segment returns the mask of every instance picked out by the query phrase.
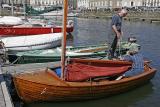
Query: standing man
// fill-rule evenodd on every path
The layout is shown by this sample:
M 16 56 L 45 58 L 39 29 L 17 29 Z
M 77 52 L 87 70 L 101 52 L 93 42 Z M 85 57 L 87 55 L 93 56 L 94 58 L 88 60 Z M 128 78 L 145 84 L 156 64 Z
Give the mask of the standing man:
M 122 18 L 126 16 L 128 11 L 125 9 L 121 9 L 118 13 L 112 16 L 112 20 L 111 25 L 112 30 L 115 36 L 111 46 L 111 48 L 110 52 L 111 58 L 112 58 L 116 57 L 114 55 L 117 45 L 119 39 L 121 38 L 122 34 L 121 28 L 122 26 Z

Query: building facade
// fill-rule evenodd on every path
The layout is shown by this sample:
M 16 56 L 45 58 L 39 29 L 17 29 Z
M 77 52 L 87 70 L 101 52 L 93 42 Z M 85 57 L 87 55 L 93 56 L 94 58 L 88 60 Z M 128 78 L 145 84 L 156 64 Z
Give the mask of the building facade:
M 58 5 L 63 5 L 63 0 L 0 0 L 1 2 L 1 4 L 7 4 L 11 5 L 13 3 L 15 5 L 24 4 L 25 3 L 29 5 L 36 6 L 43 6 Z M 68 0 L 69 7 L 73 7 L 75 3 L 75 1 L 78 1 L 76 0 Z
M 143 6 L 152 7 L 160 7 L 160 0 L 142 0 L 142 4 Z
M 89 5 L 89 9 L 96 9 L 107 8 L 105 9 L 112 8 L 120 8 L 122 6 L 121 2 L 122 4 L 122 0 L 90 0 Z
M 142 0 L 122 0 L 122 7 L 129 7 L 142 6 Z
M 58 6 L 56 5 L 61 6 L 63 5 L 63 1 L 65 0 L 30 0 L 30 5 L 35 6 L 40 6 L 38 5 L 45 6 L 52 6 L 50 5 L 55 6 L 53 5 Z M 74 7 L 75 0 L 68 0 L 69 7 Z
M 89 7 L 90 0 L 78 0 L 77 3 L 77 8 L 80 9 L 88 9 Z
M 63 0 L 30 0 L 30 5 L 33 6 L 44 6 L 57 5 L 63 5 Z
M 2 4 L 7 4 L 12 5 L 10 4 L 17 5 L 23 5 L 25 3 L 30 4 L 30 0 L 1 0 Z
M 138 6 L 151 7 L 159 7 L 160 5 L 160 0 L 122 0 L 122 6 L 125 7 L 134 7 Z
M 140 6 L 145 7 L 160 7 L 160 0 L 78 0 L 78 8 L 83 7 L 89 9 L 93 9 L 108 8 L 113 8 L 128 7 L 142 7 Z
M 111 8 L 128 7 L 145 6 L 148 7 L 160 7 L 160 0 L 68 0 L 69 7 L 74 9 L 78 8 L 87 9 L 94 9 L 107 8 Z M 0 0 L 1 2 L 1 4 L 7 4 L 12 5 L 10 4 L 19 5 L 23 5 L 25 3 L 32 6 L 49 6 L 53 5 L 52 6 L 56 5 L 61 6 L 63 5 L 63 1 L 65 0 Z

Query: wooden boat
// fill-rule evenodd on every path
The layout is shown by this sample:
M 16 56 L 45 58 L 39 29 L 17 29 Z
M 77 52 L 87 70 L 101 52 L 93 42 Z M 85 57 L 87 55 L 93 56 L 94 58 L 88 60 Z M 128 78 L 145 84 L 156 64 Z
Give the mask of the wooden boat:
M 4 44 L 6 49 L 10 52 L 25 51 L 30 50 L 41 49 L 45 49 L 52 48 L 58 46 L 60 46 L 62 37 L 62 33 L 53 33 L 49 34 L 45 34 L 28 36 L 23 36 L 13 37 L 9 37 L 3 38 L 1 39 Z
M 139 86 L 142 86 L 142 84 L 146 83 L 151 79 L 152 79 L 156 72 L 156 70 L 145 63 L 144 67 L 144 71 L 142 71 L 142 73 L 129 77 L 125 77 L 119 80 L 115 80 L 115 76 L 116 78 L 124 73 L 131 68 L 132 64 L 133 63 L 123 61 L 107 60 L 100 60 L 78 59 L 71 59 L 68 64 L 65 64 L 65 58 L 66 36 L 66 32 L 65 30 L 66 26 L 64 25 L 63 35 L 61 63 L 61 78 L 53 71 L 56 71 L 60 68 L 46 69 L 41 69 L 33 71 L 29 71 L 28 73 L 15 74 L 13 77 L 13 80 L 18 94 L 21 99 L 26 102 L 45 101 L 73 101 L 90 99 L 94 99 L 108 96 L 128 91 L 128 90 L 133 89 Z M 64 0 L 64 22 L 66 22 L 67 10 L 68 4 L 68 0 Z
M 45 101 L 74 101 L 79 100 L 94 99 L 102 97 L 104 97 L 128 91 L 128 90 L 133 89 L 139 86 L 141 86 L 145 83 L 149 82 L 150 78 L 151 80 L 157 71 L 155 69 L 150 67 L 146 64 L 145 69 L 141 74 L 130 77 L 125 77 L 120 80 L 111 79 L 107 78 L 99 79 L 91 79 L 88 81 L 77 81 L 79 82 L 67 81 L 61 80 L 56 74 L 53 69 L 49 69 L 33 71 L 30 71 L 30 73 L 26 73 L 18 74 L 13 76 L 14 83 L 16 87 L 18 94 L 22 100 L 26 102 Z M 96 66 L 100 69 L 104 67 L 112 68 L 116 70 L 121 69 L 119 68 L 127 67 L 131 65 L 131 63 L 123 61 L 116 61 L 110 60 L 112 61 L 102 60 L 89 60 L 75 59 L 70 61 L 72 62 L 70 63 L 78 63 L 92 66 Z M 100 71 L 95 71 L 98 73 L 101 71 L 99 70 Z M 74 76 L 78 78 L 80 77 L 78 76 Z M 86 69 L 86 71 L 84 73 L 88 71 Z M 79 68 L 82 69 L 83 71 L 83 68 Z
M 54 49 L 38 50 L 37 50 L 22 52 L 18 52 L 15 54 L 8 54 L 8 58 L 10 63 L 18 64 L 35 63 L 40 63 L 49 62 L 60 61 L 61 59 L 61 49 L 62 48 L 58 47 Z M 75 47 L 69 46 L 67 48 L 66 57 L 69 58 L 79 58 L 79 57 L 83 58 L 101 56 L 101 57 L 106 55 L 105 49 L 106 51 L 108 47 L 107 44 L 101 44 L 103 45 L 98 45 L 82 46 Z

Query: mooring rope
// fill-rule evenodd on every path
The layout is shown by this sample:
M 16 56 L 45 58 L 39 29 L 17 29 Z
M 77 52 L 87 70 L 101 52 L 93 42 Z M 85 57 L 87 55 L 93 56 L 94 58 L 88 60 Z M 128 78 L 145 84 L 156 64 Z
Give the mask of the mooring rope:
M 119 49 L 118 47 L 119 55 L 120 60 L 122 57 L 121 49 L 122 43 L 122 37 L 121 37 L 118 42 Z
M 15 64 L 23 55 L 22 55 L 19 57 L 11 63 L 9 64 L 11 65 Z

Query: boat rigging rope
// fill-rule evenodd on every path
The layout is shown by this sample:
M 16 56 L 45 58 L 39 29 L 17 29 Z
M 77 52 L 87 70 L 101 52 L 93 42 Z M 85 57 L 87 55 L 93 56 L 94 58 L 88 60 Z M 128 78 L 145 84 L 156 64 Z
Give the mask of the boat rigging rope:
M 9 64 L 11 65 L 15 64 L 19 59 L 22 59 L 20 58 L 24 55 L 22 55 L 19 57 L 11 63 Z
M 119 55 L 120 60 L 122 57 L 121 49 L 122 45 L 122 37 L 121 37 L 118 42 L 118 49 L 119 53 L 118 51 Z

